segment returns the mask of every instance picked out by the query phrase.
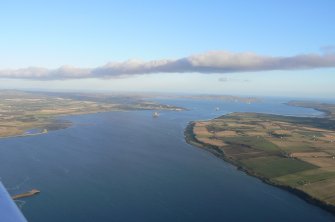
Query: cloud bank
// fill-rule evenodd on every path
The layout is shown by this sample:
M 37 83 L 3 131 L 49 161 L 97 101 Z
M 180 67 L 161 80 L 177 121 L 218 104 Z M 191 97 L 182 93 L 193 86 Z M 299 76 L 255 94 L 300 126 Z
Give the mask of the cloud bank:
M 49 69 L 36 67 L 32 67 L 21 69 L 0 70 L 0 78 L 14 78 L 25 79 L 48 80 L 74 79 L 85 78 L 108 78 L 137 75 L 160 73 L 201 73 L 205 74 L 218 73 L 250 72 L 257 71 L 286 70 L 303 70 L 319 68 L 335 67 L 335 52 L 320 54 L 304 54 L 288 57 L 276 57 L 260 55 L 253 53 L 235 53 L 224 51 L 212 51 L 204 53 L 173 60 L 154 60 L 150 61 L 132 60 L 128 60 L 124 62 L 112 62 L 100 67 L 92 68 L 81 68 L 69 66 L 63 66 L 57 69 Z

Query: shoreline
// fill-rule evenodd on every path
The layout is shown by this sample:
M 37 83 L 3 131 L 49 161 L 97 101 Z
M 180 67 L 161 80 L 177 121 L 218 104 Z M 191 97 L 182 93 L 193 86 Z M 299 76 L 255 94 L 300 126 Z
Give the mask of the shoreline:
M 42 128 L 46 128 L 54 123 L 55 123 L 62 117 L 68 117 L 72 116 L 85 115 L 102 113 L 123 112 L 144 111 L 157 111 L 158 109 L 130 109 L 128 110 L 124 109 L 124 110 L 120 109 L 116 109 L 114 110 L 107 110 L 97 111 L 85 112 L 77 113 L 61 114 L 50 117 L 50 123 L 45 125 L 47 127 L 42 127 Z M 41 125 L 37 125 L 36 127 L 33 127 L 25 129 L 23 133 L 5 136 L 0 136 L 0 141 L 1 139 L 16 138 L 21 137 L 36 136 L 40 135 L 47 134 L 51 131 L 56 131 L 66 129 L 72 126 L 73 126 L 73 122 L 69 121 L 65 121 L 62 123 L 67 124 L 65 127 L 61 127 L 57 129 L 47 130 L 47 132 L 30 133 L 28 134 L 27 135 L 26 131 L 40 128 Z M 183 108 L 179 108 L 182 110 L 176 109 L 163 109 L 159 111 L 167 111 L 178 112 L 187 111 L 187 109 Z
M 237 168 L 236 169 L 245 173 L 248 175 L 258 179 L 264 183 L 284 190 L 289 192 L 297 196 L 308 203 L 316 206 L 330 213 L 335 216 L 335 206 L 322 201 L 313 197 L 305 192 L 290 186 L 282 184 L 276 183 L 263 176 L 261 176 L 256 173 L 252 171 L 242 167 L 236 162 L 231 158 L 227 157 L 222 149 L 217 146 L 209 144 L 206 144 L 202 142 L 197 140 L 193 132 L 193 128 L 195 124 L 195 121 L 190 121 L 187 125 L 184 131 L 184 135 L 185 141 L 189 144 L 199 148 L 207 151 L 219 158 Z

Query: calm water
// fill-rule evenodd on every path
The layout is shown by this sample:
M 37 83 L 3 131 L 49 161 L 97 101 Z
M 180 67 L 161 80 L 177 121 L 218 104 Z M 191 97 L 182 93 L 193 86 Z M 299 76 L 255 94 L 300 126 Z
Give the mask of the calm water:
M 178 100 L 164 100 L 168 103 L 185 106 L 192 110 L 184 112 L 163 112 L 159 118 L 153 119 L 150 111 L 120 112 L 93 114 L 65 118 L 75 123 L 72 127 L 42 135 L 28 137 L 0 139 L 0 176 L 2 181 L 12 194 L 36 188 L 42 191 L 40 195 L 18 203 L 28 220 L 35 222 L 118 221 L 266 221 L 334 221 L 335 217 L 283 190 L 264 184 L 257 179 L 246 175 L 228 164 L 205 151 L 184 143 L 183 131 L 188 121 L 192 120 L 212 118 L 232 111 L 252 111 L 276 113 L 291 115 L 319 115 L 320 113 L 314 110 L 281 105 L 278 101 L 259 104 L 227 103 L 220 101 Z M 214 111 L 215 106 L 221 108 L 219 112 Z

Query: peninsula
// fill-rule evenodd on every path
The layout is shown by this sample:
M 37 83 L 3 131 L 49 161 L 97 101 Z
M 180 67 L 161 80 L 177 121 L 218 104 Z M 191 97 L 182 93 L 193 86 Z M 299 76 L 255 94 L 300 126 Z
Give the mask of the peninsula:
M 33 190 L 20 194 L 18 194 L 11 197 L 13 198 L 11 199 L 16 200 L 24 198 L 31 197 L 40 193 L 40 191 L 36 189 L 31 189 Z
M 185 110 L 182 108 L 150 101 L 136 96 L 105 94 L 62 93 L 30 92 L 11 90 L 0 90 L 0 138 L 4 137 L 34 135 L 48 132 L 49 131 L 65 128 L 71 125 L 71 122 L 62 121 L 57 118 L 58 116 L 84 114 L 100 112 L 119 111 L 142 110 L 163 110 L 180 111 Z
M 205 149 L 211 152 L 217 156 L 233 164 L 242 170 L 253 176 L 257 177 L 267 183 L 281 187 L 293 192 L 303 198 L 335 213 L 335 119 L 333 118 L 335 113 L 335 104 L 324 104 L 308 102 L 291 102 L 290 105 L 302 106 L 324 111 L 326 114 L 324 118 L 310 117 L 297 117 L 255 113 L 233 113 L 216 118 L 212 120 L 190 122 L 185 131 L 186 141 L 191 144 Z

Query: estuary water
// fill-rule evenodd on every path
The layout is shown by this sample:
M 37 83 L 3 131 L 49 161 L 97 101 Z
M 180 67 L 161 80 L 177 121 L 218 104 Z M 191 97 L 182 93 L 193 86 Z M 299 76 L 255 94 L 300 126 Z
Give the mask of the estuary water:
M 145 221 L 193 221 L 286 221 L 334 221 L 335 217 L 323 210 L 310 204 L 290 193 L 275 187 L 265 184 L 256 178 L 249 176 L 208 152 L 185 143 L 183 133 L 188 121 L 213 118 L 227 113 L 239 111 L 275 113 L 288 115 L 317 116 L 322 113 L 314 110 L 283 105 L 281 100 L 270 100 L 260 103 L 248 104 L 215 100 L 159 100 L 163 103 L 187 107 L 189 111 L 177 112 L 163 111 L 159 118 L 152 118 L 152 111 L 111 112 L 65 117 L 74 124 L 69 128 L 35 136 L 0 139 L 0 179 L 12 195 L 35 188 L 42 191 L 39 195 L 17 202 L 27 219 L 32 222 L 56 222 Z M 220 111 L 214 111 L 217 106 Z

